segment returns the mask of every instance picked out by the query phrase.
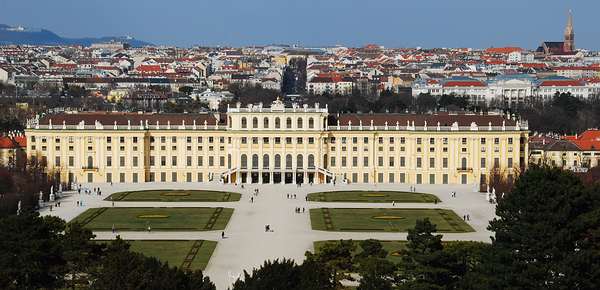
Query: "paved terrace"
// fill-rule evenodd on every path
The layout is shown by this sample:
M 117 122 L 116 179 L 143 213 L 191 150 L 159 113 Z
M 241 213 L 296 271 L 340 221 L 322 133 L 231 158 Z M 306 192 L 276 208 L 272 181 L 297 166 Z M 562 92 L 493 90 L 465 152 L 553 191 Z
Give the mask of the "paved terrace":
M 47 207 L 41 210 L 42 215 L 51 214 L 69 221 L 87 209 L 95 207 L 110 207 L 112 202 L 102 200 L 114 192 L 153 189 L 196 189 L 228 191 L 241 193 L 243 198 L 238 202 L 115 202 L 115 207 L 229 207 L 235 210 L 225 231 L 226 238 L 221 240 L 221 231 L 195 232 L 117 232 L 124 239 L 141 240 L 180 239 L 184 240 L 199 239 L 219 241 L 205 272 L 219 289 L 226 289 L 242 274 L 244 269 L 250 270 L 262 264 L 264 260 L 284 257 L 293 259 L 299 262 L 303 260 L 305 251 L 313 251 L 313 241 L 322 240 L 353 239 L 358 240 L 370 238 L 382 240 L 405 240 L 408 233 L 342 232 L 312 231 L 310 223 L 309 209 L 322 207 L 369 208 L 392 208 L 392 203 L 365 203 L 305 202 L 305 195 L 311 192 L 338 190 L 386 190 L 409 191 L 409 184 L 347 185 L 304 185 L 299 188 L 294 185 L 246 185 L 244 189 L 239 186 L 232 185 L 188 183 L 165 183 L 115 184 L 111 186 L 104 183 L 83 186 L 101 188 L 102 196 L 68 193 L 62 200 L 60 208 L 55 208 L 51 213 Z M 485 194 L 476 192 L 473 185 L 417 185 L 417 192 L 431 193 L 436 195 L 443 201 L 437 204 L 417 203 L 396 203 L 395 208 L 440 208 L 453 210 L 461 217 L 468 213 L 472 219 L 468 223 L 477 231 L 470 233 L 444 233 L 444 240 L 472 240 L 489 242 L 492 233 L 486 230 L 489 221 L 494 217 L 494 206 L 485 201 Z M 117 235 L 110 232 L 95 232 L 97 239 L 113 239 Z M 259 195 L 254 198 L 254 204 L 249 201 L 255 187 L 260 189 Z M 297 206 L 306 208 L 305 213 L 297 214 L 293 211 Z M 266 233 L 263 227 L 269 223 L 274 231 Z M 298 199 L 287 199 L 286 193 L 295 193 Z M 84 207 L 76 207 L 77 200 L 83 201 Z M 457 198 L 450 197 L 451 191 L 457 191 Z

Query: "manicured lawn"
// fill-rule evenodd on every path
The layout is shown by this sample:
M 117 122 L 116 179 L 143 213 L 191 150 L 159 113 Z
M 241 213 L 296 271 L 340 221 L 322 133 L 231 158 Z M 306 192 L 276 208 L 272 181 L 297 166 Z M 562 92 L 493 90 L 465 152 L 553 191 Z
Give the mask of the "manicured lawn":
M 170 202 L 183 201 L 206 202 L 222 202 L 239 201 L 241 196 L 239 193 L 217 191 L 197 190 L 143 190 L 141 191 L 127 191 L 114 193 L 105 199 L 109 201 L 113 200 L 116 201 L 147 201 Z
M 131 246 L 129 250 L 143 254 L 150 257 L 155 257 L 163 262 L 167 262 L 171 266 L 182 267 L 183 263 L 195 244 L 200 247 L 189 265 L 189 270 L 204 270 L 208 263 L 218 242 L 212 241 L 200 240 L 196 241 L 192 240 L 129 240 L 127 241 Z M 97 241 L 103 243 L 108 241 Z
M 359 202 L 382 203 L 390 203 L 394 202 L 399 203 L 407 203 L 411 202 L 418 203 L 428 203 L 441 202 L 435 195 L 424 193 L 418 193 L 395 191 L 333 191 L 331 192 L 323 192 L 311 193 L 307 196 L 309 201 L 327 202 Z
M 312 230 L 342 231 L 381 232 L 405 232 L 410 228 L 414 227 L 417 219 L 421 219 L 428 217 L 431 222 L 437 225 L 438 232 L 472 232 L 474 230 L 452 211 L 443 209 L 413 209 L 387 208 L 389 209 L 377 208 L 373 209 L 367 208 L 318 208 L 310 210 Z
M 394 263 L 398 263 L 401 262 L 401 257 L 398 253 L 402 250 L 405 249 L 407 241 L 380 241 L 383 247 L 388 253 L 386 259 Z M 339 241 L 335 240 L 330 240 L 326 241 L 315 241 L 314 246 L 315 252 L 318 253 L 322 247 L 326 244 L 339 244 Z M 363 251 L 360 247 L 360 241 L 354 239 L 353 242 L 356 246 L 356 250 L 355 255 Z
M 231 208 L 128 208 L 119 207 L 115 208 L 97 208 L 89 209 L 74 219 L 73 222 L 81 222 L 86 227 L 92 230 L 101 231 L 111 231 L 113 226 L 119 231 L 145 231 L 149 225 L 152 231 L 197 231 L 220 230 L 225 228 L 233 212 Z

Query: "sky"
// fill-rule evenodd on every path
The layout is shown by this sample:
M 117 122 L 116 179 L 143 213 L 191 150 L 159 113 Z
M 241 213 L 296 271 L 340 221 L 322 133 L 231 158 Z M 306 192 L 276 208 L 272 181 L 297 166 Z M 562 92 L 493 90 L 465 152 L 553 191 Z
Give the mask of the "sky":
M 600 1 L 596 0 L 400 0 L 247 0 L 62 0 L 0 0 L 0 23 L 48 29 L 64 37 L 130 36 L 159 45 L 173 45 L 186 47 L 194 45 L 217 46 L 235 46 L 281 44 L 298 44 L 306 47 L 339 45 L 355 47 L 371 43 L 391 47 L 462 47 L 481 48 L 505 46 L 518 46 L 534 50 L 542 41 L 562 41 L 568 9 L 573 9 L 577 48 L 600 50 L 600 25 L 597 21 L 600 9 Z

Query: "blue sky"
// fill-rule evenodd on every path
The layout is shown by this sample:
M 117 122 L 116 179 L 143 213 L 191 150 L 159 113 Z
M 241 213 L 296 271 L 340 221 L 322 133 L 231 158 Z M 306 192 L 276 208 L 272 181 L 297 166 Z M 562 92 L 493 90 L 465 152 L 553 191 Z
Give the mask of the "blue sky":
M 161 44 L 184 46 L 197 45 L 227 45 L 238 46 L 255 44 L 259 45 L 277 43 L 312 45 L 332 45 L 361 46 L 367 43 L 374 43 L 390 47 L 470 47 L 483 48 L 493 46 L 517 45 L 526 48 L 536 48 L 542 40 L 561 41 L 568 8 L 573 8 L 575 19 L 576 47 L 600 50 L 600 26 L 597 22 L 600 0 L 421 0 L 416 1 L 396 0 L 219 0 L 212 1 L 194 0 L 0 0 L 0 23 L 48 29 L 66 37 L 131 35 L 139 39 Z

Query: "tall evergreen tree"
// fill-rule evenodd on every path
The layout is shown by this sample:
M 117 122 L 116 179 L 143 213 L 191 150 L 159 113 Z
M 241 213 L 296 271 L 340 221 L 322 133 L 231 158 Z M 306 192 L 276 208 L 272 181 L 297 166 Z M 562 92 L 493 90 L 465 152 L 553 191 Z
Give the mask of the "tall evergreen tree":
M 495 254 L 492 261 L 483 267 L 482 271 L 489 270 L 483 275 L 492 275 L 497 279 L 484 286 L 489 289 L 499 289 L 507 287 L 511 289 L 598 289 L 600 285 L 600 259 L 598 241 L 600 237 L 600 192 L 597 188 L 586 188 L 573 173 L 554 168 L 534 167 L 527 170 L 518 180 L 513 191 L 498 203 L 496 211 L 498 217 L 491 222 L 489 229 L 495 232 L 493 243 Z

